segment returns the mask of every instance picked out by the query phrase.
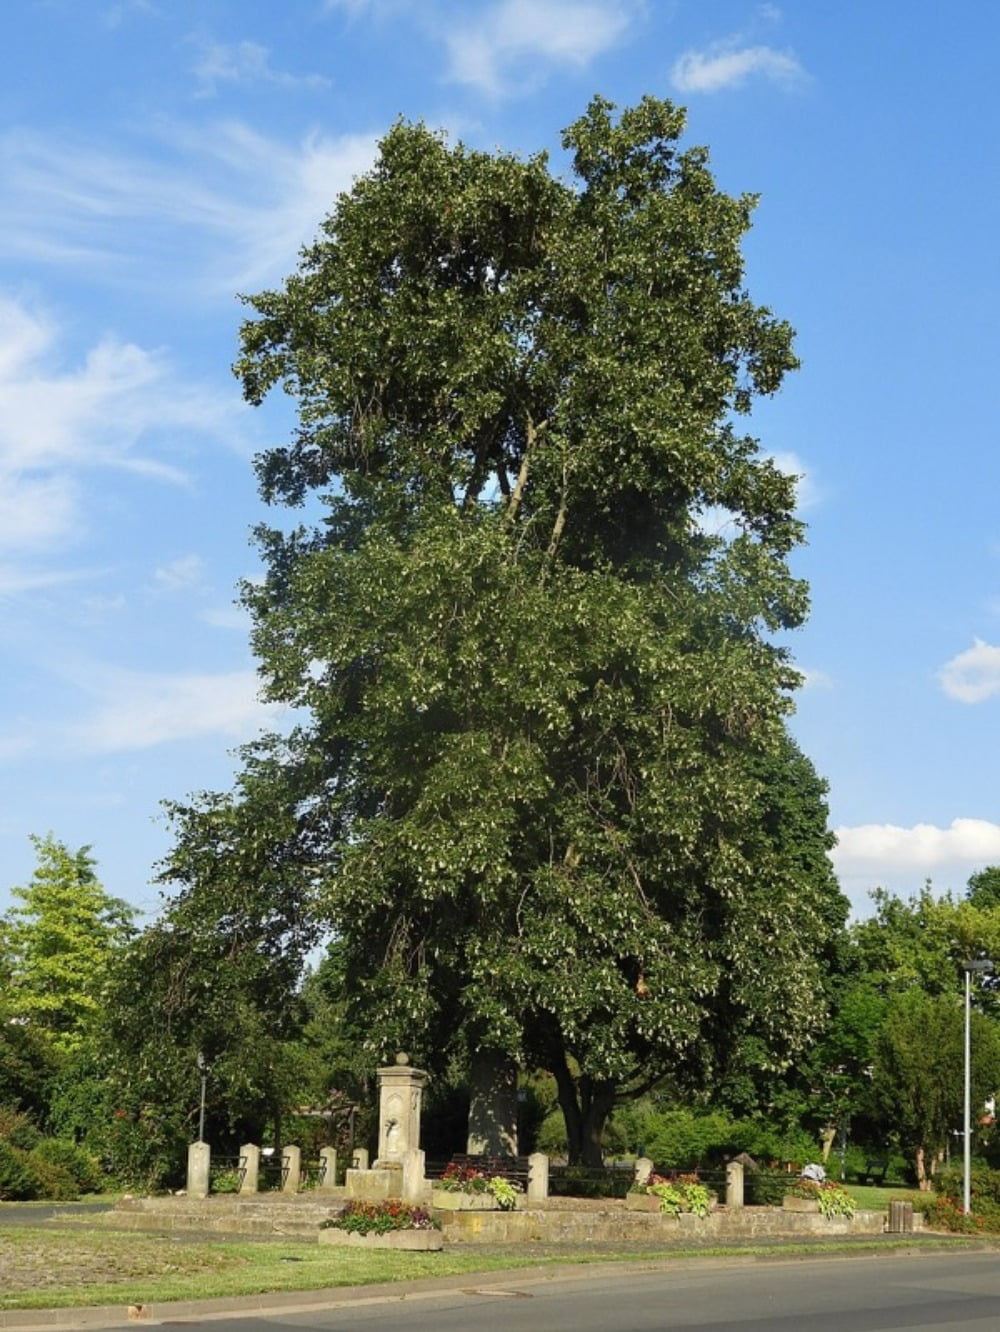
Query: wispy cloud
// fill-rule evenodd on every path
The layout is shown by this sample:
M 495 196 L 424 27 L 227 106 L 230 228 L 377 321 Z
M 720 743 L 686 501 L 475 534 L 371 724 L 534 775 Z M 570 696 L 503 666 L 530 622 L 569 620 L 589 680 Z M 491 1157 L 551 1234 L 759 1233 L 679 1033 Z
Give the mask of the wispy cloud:
M 947 828 L 925 823 L 907 827 L 888 824 L 875 824 L 836 828 L 838 842 L 832 857 L 839 871 L 854 874 L 863 871 L 883 871 L 887 876 L 900 871 L 930 872 L 943 866 L 974 868 L 1000 862 L 1000 824 L 980 819 L 956 818 Z
M 944 692 L 950 697 L 966 704 L 980 703 L 1000 693 L 1000 648 L 977 639 L 972 647 L 957 655 L 944 665 L 938 677 Z
M 805 80 L 805 71 L 791 51 L 780 51 L 766 45 L 740 45 L 733 40 L 714 44 L 703 51 L 690 50 L 683 53 L 672 67 L 671 80 L 674 88 L 681 93 L 713 93 L 741 86 L 752 78 L 761 78 L 785 87 L 795 86 Z
M 287 89 L 320 89 L 330 86 L 330 79 L 313 73 L 298 75 L 272 67 L 269 48 L 248 40 L 230 44 L 217 42 L 204 36 L 192 39 L 200 51 L 194 69 L 200 98 L 216 96 L 220 85 L 270 85 Z
M 331 137 L 311 132 L 292 145 L 252 131 L 238 120 L 209 125 L 162 124 L 134 152 L 105 150 L 93 144 L 18 132 L 0 137 L 0 208 L 6 221 L 0 236 L 0 258 L 72 266 L 74 275 L 136 286 L 155 282 L 158 296 L 168 289 L 185 297 L 231 298 L 235 290 L 250 289 L 284 275 L 337 198 L 373 162 L 377 136 L 360 134 Z
M 170 461 L 156 455 L 155 441 L 174 428 L 227 434 L 239 400 L 183 384 L 162 356 L 113 338 L 104 338 L 74 364 L 66 365 L 60 355 L 60 330 L 49 314 L 0 296 L 0 551 L 29 553 L 58 548 L 74 532 L 82 516 L 81 472 L 98 467 L 123 469 L 175 484 L 184 480 L 183 473 Z
M 504 95 L 540 79 L 549 68 L 585 68 L 598 56 L 621 40 L 630 24 L 631 6 L 609 0 L 599 3 L 582 0 L 501 0 L 471 21 L 460 22 L 445 36 L 450 58 L 450 77 L 457 82 L 470 85 L 491 96 Z
M 187 554 L 156 568 L 154 572 L 154 584 L 158 590 L 171 593 L 197 587 L 203 580 L 205 572 L 205 564 L 201 557 L 196 554 Z
M 796 668 L 803 677 L 802 690 L 828 690 L 834 688 L 834 679 L 826 672 L 819 669 L 813 669 L 797 665 Z
M 260 681 L 252 670 L 213 674 L 162 674 L 137 672 L 103 667 L 83 683 L 99 704 L 89 718 L 67 728 L 67 739 L 75 752 L 94 753 L 147 749 L 157 745 L 209 735 L 224 736 L 234 743 L 248 739 L 282 711 L 274 706 L 262 704 L 259 698 Z

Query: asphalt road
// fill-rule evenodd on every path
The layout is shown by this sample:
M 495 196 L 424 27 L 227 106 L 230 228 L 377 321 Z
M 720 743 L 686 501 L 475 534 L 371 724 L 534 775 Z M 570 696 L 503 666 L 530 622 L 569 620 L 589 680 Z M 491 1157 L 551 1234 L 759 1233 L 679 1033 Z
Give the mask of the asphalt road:
M 398 1291 L 371 1301 L 356 1291 L 350 1305 L 256 1317 L 212 1317 L 211 1332 L 308 1332 L 312 1329 L 370 1329 L 392 1327 L 411 1332 L 635 1332 L 848 1332 L 1000 1332 L 1000 1256 L 995 1252 L 759 1261 L 709 1261 L 617 1274 L 606 1269 L 594 1274 L 581 1267 L 566 1273 L 544 1275 L 513 1272 L 479 1287 L 472 1277 L 448 1290 L 427 1294 Z M 199 1319 L 164 1320 L 164 1325 L 195 1326 Z

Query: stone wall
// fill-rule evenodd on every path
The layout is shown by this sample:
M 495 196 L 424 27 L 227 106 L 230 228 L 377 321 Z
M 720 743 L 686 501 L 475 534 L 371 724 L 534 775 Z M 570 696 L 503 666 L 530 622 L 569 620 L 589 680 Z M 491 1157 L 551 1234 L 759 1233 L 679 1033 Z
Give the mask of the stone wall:
M 820 1215 L 789 1212 L 779 1208 L 754 1207 L 735 1209 L 717 1209 L 702 1219 L 688 1214 L 675 1217 L 617 1209 L 576 1211 L 564 1210 L 523 1209 L 514 1212 L 470 1211 L 439 1214 L 446 1240 L 454 1243 L 585 1242 L 685 1242 L 717 1238 L 786 1236 L 880 1234 L 885 1228 L 885 1212 L 858 1211 L 853 1218 L 825 1218 Z

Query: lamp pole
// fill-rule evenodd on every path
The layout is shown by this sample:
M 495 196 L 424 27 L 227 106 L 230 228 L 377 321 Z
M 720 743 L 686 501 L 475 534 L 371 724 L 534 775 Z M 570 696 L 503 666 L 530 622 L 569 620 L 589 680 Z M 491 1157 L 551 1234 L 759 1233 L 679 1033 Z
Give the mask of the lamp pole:
M 982 958 L 969 960 L 963 963 L 965 985 L 964 1008 L 964 1124 L 963 1147 L 963 1211 L 966 1215 L 970 1213 L 971 1191 L 970 1183 L 971 1173 L 971 978 L 973 973 L 981 974 L 994 971 L 994 963 L 989 959 Z
M 201 1076 L 199 1123 L 198 1143 L 204 1142 L 205 1104 L 206 1098 L 207 1062 L 203 1052 L 199 1051 L 197 1055 L 197 1063 Z

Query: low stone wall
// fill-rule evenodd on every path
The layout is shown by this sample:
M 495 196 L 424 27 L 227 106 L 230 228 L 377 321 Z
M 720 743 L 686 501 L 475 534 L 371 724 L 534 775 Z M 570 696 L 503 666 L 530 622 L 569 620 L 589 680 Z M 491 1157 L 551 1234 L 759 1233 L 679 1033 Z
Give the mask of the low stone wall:
M 885 1211 L 860 1211 L 852 1218 L 830 1218 L 773 1207 L 718 1208 L 702 1219 L 688 1214 L 674 1217 L 627 1209 L 622 1201 L 575 1206 L 566 1198 L 558 1206 L 522 1207 L 512 1212 L 483 1210 L 435 1212 L 447 1244 L 590 1243 L 701 1243 L 718 1239 L 881 1234 L 887 1225 Z M 117 1228 L 281 1235 L 317 1239 L 321 1222 L 340 1211 L 344 1195 L 273 1195 L 248 1198 L 218 1196 L 202 1200 L 179 1197 L 122 1199 L 113 1209 L 94 1217 L 93 1222 Z
M 702 1219 L 686 1213 L 676 1217 L 619 1209 L 581 1211 L 528 1209 L 511 1212 L 467 1212 L 437 1213 L 447 1242 L 480 1244 L 532 1242 L 567 1243 L 608 1242 L 697 1242 L 719 1238 L 755 1238 L 787 1236 L 882 1234 L 886 1219 L 883 1211 L 858 1211 L 853 1218 L 826 1218 L 820 1215 L 791 1212 L 775 1207 L 719 1208 Z

